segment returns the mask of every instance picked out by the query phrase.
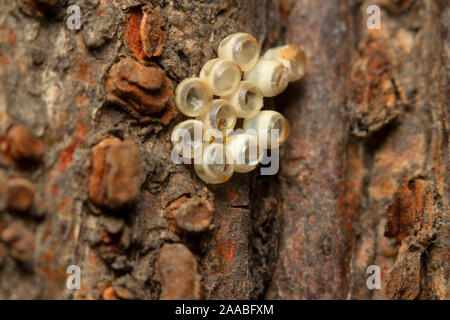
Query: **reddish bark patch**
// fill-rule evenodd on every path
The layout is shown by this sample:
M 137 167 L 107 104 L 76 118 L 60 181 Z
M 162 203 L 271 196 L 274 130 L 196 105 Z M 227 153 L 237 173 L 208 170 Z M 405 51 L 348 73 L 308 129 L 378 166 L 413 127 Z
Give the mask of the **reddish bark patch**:
M 218 248 L 221 258 L 222 256 L 224 260 L 228 262 L 232 262 L 234 260 L 234 256 L 236 251 L 236 248 L 233 243 L 231 239 L 227 239 L 225 242 L 221 242 L 218 247 Z
M 419 231 L 421 223 L 425 200 L 427 195 L 425 191 L 426 183 L 424 180 L 418 179 L 410 181 L 406 181 L 399 187 L 388 209 L 387 214 L 388 221 L 387 222 L 385 234 L 388 237 L 395 238 L 400 241 L 413 234 L 414 230 Z
M 166 27 L 163 19 L 158 12 L 152 9 L 148 6 L 138 7 L 131 10 L 126 19 L 125 36 L 125 42 L 131 54 L 141 60 L 155 56 L 159 56 L 162 54 L 166 41 Z
M 279 5 L 280 13 L 283 20 L 284 18 L 284 20 L 288 18 L 290 10 L 292 6 L 292 0 L 280 0 Z
M 61 151 L 59 155 L 59 159 L 60 159 L 58 168 L 60 172 L 64 172 L 70 164 L 71 163 L 73 158 L 73 154 L 78 146 L 79 144 L 79 140 L 74 138 L 66 148 Z
M 99 16 L 104 16 L 106 12 L 105 8 L 104 7 L 108 5 L 108 4 L 106 0 L 102 0 L 101 4 L 96 12 L 96 15 Z
M 94 79 L 91 78 L 89 74 L 89 66 L 81 60 L 80 59 L 76 59 L 76 62 L 79 69 L 78 73 L 76 74 L 76 78 L 80 80 L 90 84 L 94 84 L 95 83 Z
M 15 45 L 17 41 L 17 37 L 14 31 L 14 29 L 10 28 L 8 31 L 8 43 L 12 46 L 14 46 Z
M 118 300 L 118 298 L 113 287 L 112 286 L 108 286 L 103 292 L 102 296 L 103 300 Z
M 77 104 L 80 105 L 86 105 L 88 101 L 88 99 L 86 97 L 82 96 L 78 96 L 76 99 Z
M 0 60 L 3 65 L 5 65 L 5 66 L 10 64 L 10 61 L 8 57 L 4 55 L 0 54 Z
M 142 17 L 143 19 L 143 13 L 141 7 L 135 8 L 128 14 L 126 18 L 125 37 L 125 41 L 128 48 L 131 52 L 135 56 L 140 59 L 144 59 L 146 56 L 143 50 L 143 46 L 140 32 Z
M 84 124 L 77 120 L 76 124 L 77 128 L 76 133 L 74 137 L 67 147 L 62 150 L 59 154 L 59 162 L 57 168 L 58 172 L 64 172 L 68 167 L 71 163 L 73 159 L 73 154 L 79 145 L 84 139 L 87 134 L 87 129 Z

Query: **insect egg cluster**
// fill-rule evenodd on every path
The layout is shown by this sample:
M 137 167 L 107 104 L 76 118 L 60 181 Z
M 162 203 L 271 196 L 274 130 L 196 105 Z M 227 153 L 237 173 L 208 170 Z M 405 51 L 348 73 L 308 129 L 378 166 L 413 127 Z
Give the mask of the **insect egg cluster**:
M 253 170 L 261 162 L 264 149 L 276 148 L 285 142 L 289 134 L 289 124 L 285 117 L 277 111 L 263 110 L 263 98 L 276 96 L 285 90 L 289 82 L 299 80 L 305 72 L 306 62 L 304 52 L 296 46 L 291 44 L 270 49 L 261 57 L 259 44 L 252 35 L 245 33 L 235 33 L 223 39 L 218 46 L 218 57 L 205 63 L 198 77 L 192 77 L 181 81 L 176 90 L 175 102 L 179 110 L 188 117 L 195 117 L 177 124 L 172 133 L 172 141 L 176 154 L 186 159 L 194 159 L 194 168 L 198 176 L 207 183 L 217 184 L 228 181 L 234 172 L 244 173 Z M 237 118 L 244 118 L 242 128 L 235 129 Z

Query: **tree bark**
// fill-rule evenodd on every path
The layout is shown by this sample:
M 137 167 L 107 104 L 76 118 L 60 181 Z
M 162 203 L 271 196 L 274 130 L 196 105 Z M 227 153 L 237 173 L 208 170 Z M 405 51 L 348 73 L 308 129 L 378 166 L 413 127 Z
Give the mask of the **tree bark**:
M 175 0 L 90 0 L 70 1 L 34 0 L 0 0 L 0 200 L 0 299 L 448 299 L 449 187 L 450 42 L 449 37 L 450 6 L 447 1 L 421 0 L 335 0 L 219 0 L 201 1 Z M 308 61 L 307 74 L 275 99 L 265 99 L 265 108 L 281 111 L 291 123 L 291 134 L 280 150 L 280 172 L 274 176 L 261 176 L 258 169 L 248 174 L 235 174 L 228 183 L 208 186 L 197 177 L 191 165 L 177 165 L 172 162 L 170 137 L 173 127 L 185 118 L 175 107 L 173 95 L 177 84 L 186 77 L 197 75 L 205 62 L 216 56 L 218 43 L 226 36 L 239 30 L 253 34 L 264 50 L 277 45 L 293 42 L 305 51 Z M 366 8 L 373 3 L 381 8 L 382 29 L 368 30 Z M 382 289 L 371 290 L 366 286 L 369 265 L 380 266 Z M 81 30 L 67 28 L 69 5 L 78 5 L 81 11 Z M 70 264 L 81 269 L 81 288 L 73 291 L 66 286 Z

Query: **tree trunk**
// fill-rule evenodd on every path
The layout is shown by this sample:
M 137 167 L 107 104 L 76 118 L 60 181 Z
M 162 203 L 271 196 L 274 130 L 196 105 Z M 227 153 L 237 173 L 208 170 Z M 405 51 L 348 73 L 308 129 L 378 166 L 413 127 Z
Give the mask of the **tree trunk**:
M 330 1 L 306 0 L 221 0 L 199 1 L 177 0 L 60 0 L 0 0 L 0 181 L 0 299 L 447 299 L 449 231 L 449 142 L 450 6 L 447 1 L 427 0 Z M 174 126 L 186 118 L 176 110 L 173 97 L 176 85 L 186 77 L 197 75 L 205 62 L 216 56 L 219 40 L 238 30 L 254 34 L 264 51 L 279 44 L 294 43 L 304 49 L 308 60 L 307 74 L 275 99 L 265 99 L 265 108 L 279 110 L 291 123 L 291 134 L 280 150 L 280 172 L 274 176 L 261 176 L 258 169 L 248 174 L 236 174 L 226 184 L 206 185 L 196 175 L 191 165 L 177 165 L 172 162 L 170 136 Z M 368 4 L 380 6 L 382 28 L 370 30 L 366 26 Z M 381 267 L 381 289 L 370 290 L 366 284 L 369 265 Z M 81 269 L 81 288 L 74 290 L 67 287 L 67 268 L 73 264 Z M 78 5 L 81 12 L 81 30 L 70 29 L 69 5 Z

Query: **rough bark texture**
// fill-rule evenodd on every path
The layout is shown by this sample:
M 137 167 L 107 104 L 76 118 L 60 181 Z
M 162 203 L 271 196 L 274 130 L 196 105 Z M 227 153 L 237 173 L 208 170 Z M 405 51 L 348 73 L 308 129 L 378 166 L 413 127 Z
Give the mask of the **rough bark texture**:
M 448 1 L 420 0 L 337 1 L 319 0 L 150 0 L 82 0 L 76 1 L 0 0 L 0 298 L 5 299 L 440 299 L 448 299 L 449 255 L 449 186 L 450 44 L 450 6 Z M 170 159 L 172 127 L 183 119 L 173 103 L 173 90 L 181 79 L 197 74 L 204 63 L 215 56 L 219 41 L 227 35 L 239 31 L 249 32 L 255 36 L 264 50 L 275 45 L 295 43 L 304 49 L 309 62 L 306 76 L 275 99 L 266 99 L 266 108 L 274 108 L 286 115 L 293 128 L 286 144 L 280 148 L 281 166 L 277 176 L 259 176 L 259 169 L 249 174 L 236 174 L 225 185 L 205 185 L 188 165 L 174 165 Z M 372 3 L 381 6 L 382 30 L 366 29 L 366 7 Z M 73 31 L 66 27 L 67 6 L 78 4 L 82 14 L 82 29 Z M 376 264 L 382 269 L 382 290 L 368 290 L 366 267 Z M 82 271 L 80 291 L 66 289 L 67 266 L 78 265 Z

